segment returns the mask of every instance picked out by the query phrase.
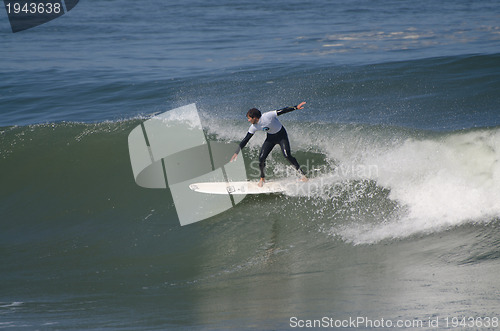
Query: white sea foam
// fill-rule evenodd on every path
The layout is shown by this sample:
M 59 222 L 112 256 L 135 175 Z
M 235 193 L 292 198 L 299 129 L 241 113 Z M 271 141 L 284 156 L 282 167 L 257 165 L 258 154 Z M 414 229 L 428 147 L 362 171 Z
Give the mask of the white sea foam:
M 23 302 L 14 302 L 10 303 L 0 303 L 0 308 L 4 308 L 17 307 L 21 306 L 25 303 Z
M 190 104 L 185 106 L 170 110 L 155 116 L 154 119 L 158 119 L 162 121 L 167 124 L 178 122 L 186 123 L 190 128 L 197 129 L 201 129 L 202 127 L 200 119 L 198 114 L 197 109 L 195 104 Z
M 415 234 L 439 231 L 466 223 L 486 222 L 500 217 L 500 130 L 485 130 L 465 133 L 456 133 L 436 139 L 407 140 L 400 145 L 378 153 L 372 153 L 361 160 L 365 163 L 378 165 L 377 185 L 390 190 L 389 198 L 404 206 L 406 211 L 400 218 L 391 221 L 371 224 L 354 222 L 330 231 L 353 243 L 373 243 L 384 239 L 408 237 Z

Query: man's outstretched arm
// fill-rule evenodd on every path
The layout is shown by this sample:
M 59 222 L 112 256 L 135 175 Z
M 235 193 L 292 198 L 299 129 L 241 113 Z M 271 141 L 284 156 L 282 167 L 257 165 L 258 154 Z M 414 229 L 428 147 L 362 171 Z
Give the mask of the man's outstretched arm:
M 304 104 L 306 104 L 306 102 L 302 102 L 296 106 L 290 107 L 286 107 L 282 109 L 276 111 L 278 116 L 298 109 L 303 109 Z

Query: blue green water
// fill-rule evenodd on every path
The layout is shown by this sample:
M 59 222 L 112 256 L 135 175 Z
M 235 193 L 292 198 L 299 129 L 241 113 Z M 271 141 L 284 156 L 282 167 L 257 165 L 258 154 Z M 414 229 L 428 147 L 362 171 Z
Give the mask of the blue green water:
M 12 34 L 5 11 L 0 10 L 0 259 L 0 328 L 43 329 L 292 329 L 291 319 L 312 320 L 327 317 L 339 320 L 360 317 L 390 320 L 422 320 L 439 318 L 439 328 L 447 328 L 446 318 L 499 318 L 500 202 L 500 4 L 496 1 L 300 1 L 189 1 L 176 3 L 161 1 L 88 1 L 81 2 L 65 16 L 32 29 Z M 293 153 L 310 174 L 314 190 L 248 197 L 234 208 L 200 223 L 180 227 L 169 190 L 142 189 L 134 183 L 127 144 L 128 133 L 150 115 L 195 102 L 209 139 L 238 142 L 249 128 L 244 115 L 253 106 L 265 111 L 294 105 L 307 100 L 306 108 L 279 117 L 289 133 Z M 277 150 L 268 159 L 269 178 L 278 178 L 288 171 L 286 162 Z M 243 152 L 247 163 L 255 160 L 265 135 L 256 135 Z

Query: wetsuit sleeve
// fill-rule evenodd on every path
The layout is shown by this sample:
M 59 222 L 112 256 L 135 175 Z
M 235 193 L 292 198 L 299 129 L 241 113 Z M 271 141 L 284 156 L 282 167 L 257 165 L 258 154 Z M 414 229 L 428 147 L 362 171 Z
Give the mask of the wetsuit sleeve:
M 297 106 L 292 106 L 294 107 L 286 107 L 282 109 L 276 111 L 278 116 L 295 110 L 297 109 Z
M 244 138 L 240 143 L 238 148 L 237 149 L 235 153 L 238 154 L 242 148 L 244 148 L 250 139 L 252 138 L 253 134 L 254 133 L 247 132 L 246 136 Z

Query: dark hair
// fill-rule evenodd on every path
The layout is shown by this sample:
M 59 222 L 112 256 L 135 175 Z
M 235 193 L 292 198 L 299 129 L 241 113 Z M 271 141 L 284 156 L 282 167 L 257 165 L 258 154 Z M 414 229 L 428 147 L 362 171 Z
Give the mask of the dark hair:
M 261 113 L 258 109 L 254 108 L 250 109 L 247 113 L 247 117 L 253 118 L 257 118 L 260 119 L 261 117 Z

